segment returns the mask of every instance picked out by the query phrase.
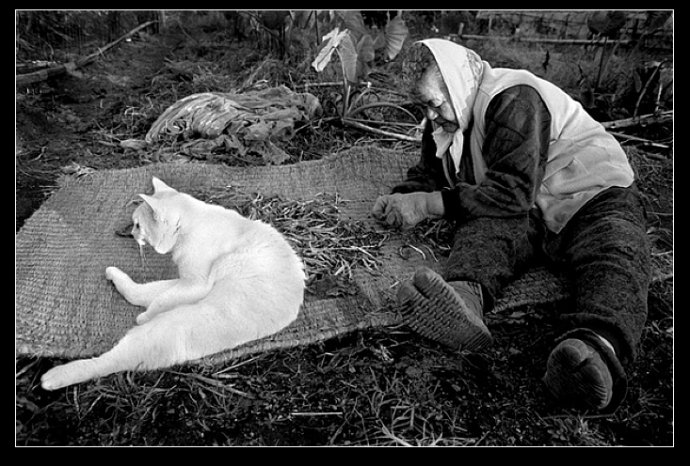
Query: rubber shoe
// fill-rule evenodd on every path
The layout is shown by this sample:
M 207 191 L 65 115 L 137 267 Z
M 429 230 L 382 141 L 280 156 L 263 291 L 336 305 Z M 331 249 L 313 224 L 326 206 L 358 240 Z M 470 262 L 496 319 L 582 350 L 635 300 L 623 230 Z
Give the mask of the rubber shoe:
M 607 365 L 598 352 L 591 346 L 581 340 L 573 338 L 569 338 L 559 343 L 552 351 L 548 358 L 546 372 L 543 378 L 544 383 L 553 396 L 563 404 L 579 408 L 600 410 L 606 408 L 610 402 L 613 394 L 613 380 Z
M 437 273 L 425 267 L 416 272 L 411 282 L 402 283 L 398 291 L 398 300 L 403 320 L 414 331 L 427 338 L 457 350 L 477 351 L 491 344 L 493 340 L 490 332 L 480 317 L 481 311 L 477 312 L 472 310 L 462 296 Z

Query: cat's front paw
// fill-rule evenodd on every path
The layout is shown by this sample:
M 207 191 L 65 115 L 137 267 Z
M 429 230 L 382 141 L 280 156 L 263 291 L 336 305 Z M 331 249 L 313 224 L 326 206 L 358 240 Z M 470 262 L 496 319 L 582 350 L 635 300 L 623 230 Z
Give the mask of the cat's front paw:
M 136 316 L 136 323 L 139 325 L 143 324 L 151 320 L 153 316 L 151 313 L 147 312 L 142 312 Z
M 105 273 L 106 278 L 111 281 L 115 281 L 123 278 L 128 276 L 118 268 L 113 266 L 111 266 L 106 268 Z

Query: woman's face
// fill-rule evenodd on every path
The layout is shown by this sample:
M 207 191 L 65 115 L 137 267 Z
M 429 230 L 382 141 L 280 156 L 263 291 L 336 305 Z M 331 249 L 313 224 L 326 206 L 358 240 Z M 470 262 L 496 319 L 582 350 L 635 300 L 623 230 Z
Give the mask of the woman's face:
M 417 97 L 426 108 L 426 116 L 440 126 L 447 132 L 455 132 L 459 127 L 455 113 L 451 104 L 450 96 L 447 88 L 437 67 L 432 65 L 423 74 L 417 86 L 416 92 Z

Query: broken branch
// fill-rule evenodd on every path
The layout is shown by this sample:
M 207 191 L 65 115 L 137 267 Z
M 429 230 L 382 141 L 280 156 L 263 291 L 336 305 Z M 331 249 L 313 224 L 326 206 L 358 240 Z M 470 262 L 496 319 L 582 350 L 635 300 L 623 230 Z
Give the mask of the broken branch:
M 34 83 L 46 80 L 52 77 L 80 68 L 93 61 L 100 56 L 106 51 L 131 36 L 143 29 L 157 22 L 155 19 L 142 24 L 133 29 L 114 41 L 97 50 L 97 51 L 76 61 L 26 74 L 16 75 L 16 85 L 21 86 L 25 86 Z
M 346 119 L 342 119 L 342 122 L 347 125 L 353 127 L 376 134 L 393 138 L 405 141 L 417 143 L 421 142 L 421 138 L 417 138 L 410 136 L 391 132 L 371 127 L 367 125 L 354 121 Z
M 669 149 L 670 147 L 669 145 L 663 144 L 650 140 L 622 133 L 611 131 L 608 132 L 615 137 L 625 139 L 624 143 L 630 141 L 638 142 L 653 147 L 661 149 Z
M 673 110 L 671 110 L 655 114 L 640 115 L 635 117 L 600 123 L 608 130 L 617 129 L 640 125 L 646 125 L 656 123 L 661 123 L 673 120 Z
M 506 41 L 510 41 L 530 43 L 557 44 L 593 46 L 604 46 L 608 44 L 614 44 L 629 45 L 633 42 L 629 40 L 610 40 L 606 42 L 601 40 L 579 39 L 564 39 L 536 38 L 513 36 L 492 36 L 465 34 L 450 34 L 447 36 L 451 39 L 468 40 L 486 40 L 491 41 L 495 40 Z

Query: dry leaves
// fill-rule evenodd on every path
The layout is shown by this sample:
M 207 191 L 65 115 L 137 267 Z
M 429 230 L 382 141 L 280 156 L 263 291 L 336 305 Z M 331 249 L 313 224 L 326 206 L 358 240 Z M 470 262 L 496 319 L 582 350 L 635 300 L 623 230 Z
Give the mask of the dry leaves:
M 164 111 L 153 124 L 147 134 L 144 141 L 130 139 L 123 142 L 123 147 L 139 149 L 170 140 L 184 140 L 181 150 L 201 154 L 222 151 L 243 155 L 250 153 L 260 154 L 265 162 L 273 164 L 283 163 L 290 156 L 281 148 L 281 144 L 292 139 L 296 123 L 307 121 L 322 112 L 318 98 L 309 93 L 296 93 L 284 86 L 241 93 L 229 93 L 209 92 L 194 94 L 179 100 Z

